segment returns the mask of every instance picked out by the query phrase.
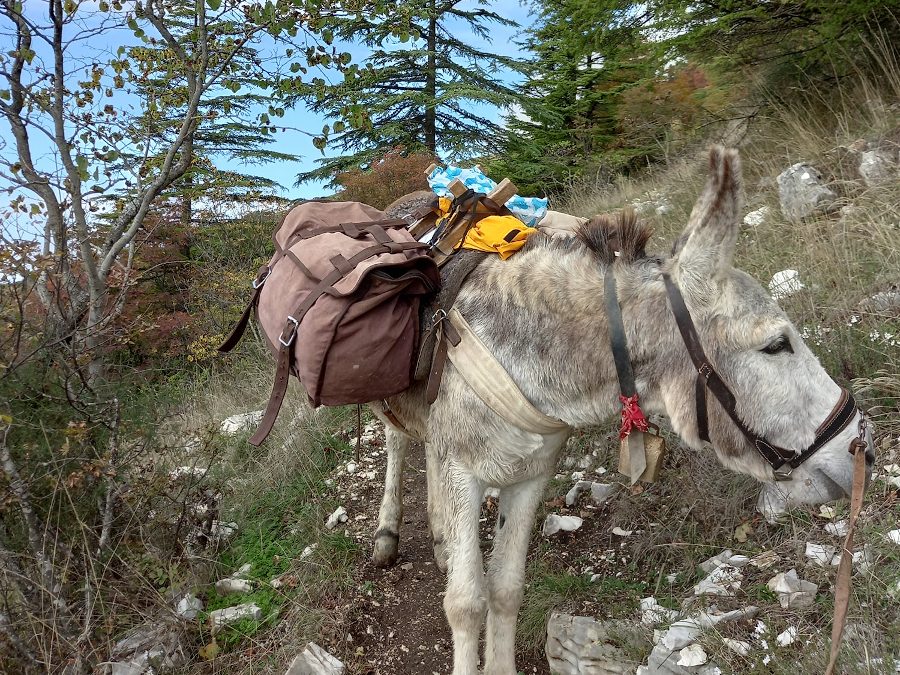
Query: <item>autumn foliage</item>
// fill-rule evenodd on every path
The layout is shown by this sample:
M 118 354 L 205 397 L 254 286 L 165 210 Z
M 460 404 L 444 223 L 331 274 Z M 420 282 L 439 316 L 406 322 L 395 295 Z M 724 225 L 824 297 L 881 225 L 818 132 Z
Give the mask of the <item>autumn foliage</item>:
M 427 167 L 436 160 L 432 155 L 421 153 L 407 153 L 398 147 L 389 151 L 366 168 L 358 168 L 338 174 L 335 181 L 341 188 L 335 198 L 343 200 L 362 202 L 381 209 L 399 197 L 417 190 L 429 189 L 424 173 Z

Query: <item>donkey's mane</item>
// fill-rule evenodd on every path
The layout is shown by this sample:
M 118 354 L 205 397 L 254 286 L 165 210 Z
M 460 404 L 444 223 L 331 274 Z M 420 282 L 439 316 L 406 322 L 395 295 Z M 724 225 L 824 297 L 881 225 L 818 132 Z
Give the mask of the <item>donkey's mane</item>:
M 580 227 L 576 235 L 604 264 L 612 264 L 617 257 L 623 262 L 629 263 L 646 257 L 645 247 L 652 234 L 651 230 L 646 224 L 639 220 L 634 209 L 629 206 L 615 214 L 599 214 L 594 216 Z
M 546 236 L 541 237 L 533 236 L 529 238 L 529 243 L 539 246 L 571 250 L 580 244 L 601 262 L 606 265 L 612 264 L 617 258 L 624 263 L 630 263 L 646 258 L 645 247 L 652 234 L 652 230 L 644 222 L 640 221 L 634 209 L 627 207 L 620 212 L 595 215 L 576 230 L 574 237 Z

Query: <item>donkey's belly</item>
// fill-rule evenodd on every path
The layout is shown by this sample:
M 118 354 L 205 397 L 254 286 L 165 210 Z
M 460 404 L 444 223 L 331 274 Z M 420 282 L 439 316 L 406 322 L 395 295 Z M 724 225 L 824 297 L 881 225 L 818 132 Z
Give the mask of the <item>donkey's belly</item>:
M 507 432 L 492 437 L 486 447 L 467 454 L 471 470 L 483 481 L 498 487 L 511 485 L 540 476 L 552 474 L 555 469 L 561 452 L 570 434 L 569 430 L 547 435 L 541 435 L 510 428 Z

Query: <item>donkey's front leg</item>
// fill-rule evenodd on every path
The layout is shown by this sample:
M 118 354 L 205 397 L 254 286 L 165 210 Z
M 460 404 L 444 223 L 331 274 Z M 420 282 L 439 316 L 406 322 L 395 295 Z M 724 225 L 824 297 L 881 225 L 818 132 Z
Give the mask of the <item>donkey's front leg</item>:
M 432 536 L 434 557 L 438 569 L 442 572 L 447 573 L 446 522 L 445 509 L 442 486 L 442 477 L 440 460 L 435 451 L 435 446 L 426 440 L 425 446 L 427 485 L 427 512 L 429 528 Z
M 448 566 L 448 578 L 444 602 L 446 617 L 452 632 L 454 651 L 453 675 L 477 675 L 478 663 L 479 641 L 486 605 L 483 589 L 483 566 L 479 540 L 478 525 L 481 497 L 484 487 L 475 477 L 449 459 L 445 459 L 441 468 L 441 496 L 444 500 L 447 534 Z
M 515 634 L 517 614 L 523 598 L 524 573 L 526 557 L 535 511 L 542 495 L 547 478 L 540 477 L 501 490 L 500 509 L 495 531 L 494 544 L 488 566 L 488 609 L 486 643 L 485 675 L 515 675 Z
M 374 545 L 373 560 L 376 565 L 382 567 L 394 564 L 397 560 L 402 511 L 403 470 L 406 453 L 410 447 L 411 439 L 389 425 L 385 425 L 387 460 L 384 493 L 379 513 L 379 524 L 374 536 Z

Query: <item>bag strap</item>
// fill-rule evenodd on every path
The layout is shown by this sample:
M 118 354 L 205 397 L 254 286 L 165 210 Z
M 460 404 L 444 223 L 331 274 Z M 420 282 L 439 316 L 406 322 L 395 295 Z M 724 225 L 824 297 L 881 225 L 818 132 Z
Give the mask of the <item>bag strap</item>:
M 239 342 L 245 331 L 251 314 L 256 307 L 258 303 L 262 288 L 271 271 L 270 265 L 261 267 L 257 276 L 252 283 L 253 289 L 253 293 L 240 318 L 222 344 L 218 347 L 218 351 L 224 353 L 230 352 Z

